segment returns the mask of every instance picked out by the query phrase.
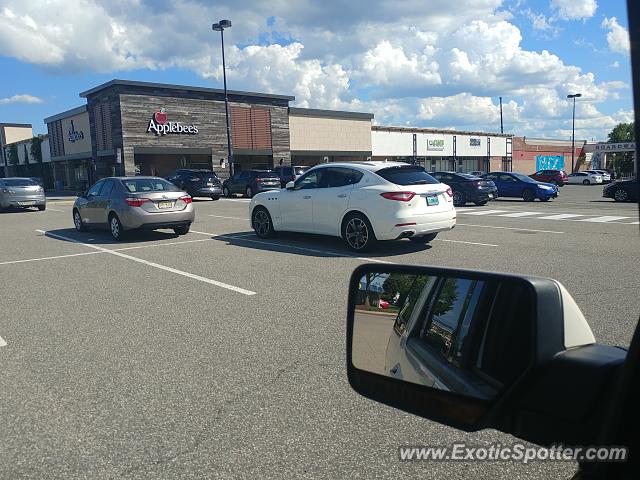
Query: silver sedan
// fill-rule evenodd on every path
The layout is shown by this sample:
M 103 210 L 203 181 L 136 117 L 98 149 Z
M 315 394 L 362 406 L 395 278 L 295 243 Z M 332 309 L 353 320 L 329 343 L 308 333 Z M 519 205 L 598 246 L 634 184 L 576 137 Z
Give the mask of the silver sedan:
M 46 210 L 46 199 L 43 187 L 30 178 L 12 177 L 10 178 L 0 178 L 0 209 L 5 209 L 11 207 L 36 207 L 41 211 Z
M 191 224 L 196 218 L 191 196 L 160 177 L 140 177 L 112 177 L 101 179 L 87 190 L 79 195 L 73 206 L 73 219 L 76 230 L 81 231 L 88 227 L 108 228 L 114 239 L 121 240 L 126 231 L 137 229 L 153 230 L 158 229 L 173 229 L 178 236 L 188 233 Z

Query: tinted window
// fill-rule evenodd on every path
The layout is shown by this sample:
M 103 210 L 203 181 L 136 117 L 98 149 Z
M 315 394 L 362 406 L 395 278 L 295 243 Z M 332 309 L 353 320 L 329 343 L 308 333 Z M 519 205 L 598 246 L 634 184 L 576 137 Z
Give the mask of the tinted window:
M 327 168 L 322 168 L 311 171 L 299 178 L 296 182 L 295 189 L 307 189 L 322 188 L 326 188 L 327 184 Z
M 103 181 L 99 181 L 90 188 L 87 193 L 87 196 L 92 195 L 97 196 L 99 193 L 102 186 L 104 182 Z
M 519 180 L 528 183 L 536 183 L 536 181 L 525 175 L 518 173 L 512 173 L 513 177 L 514 177 Z
M 248 171 L 242 171 L 237 174 L 236 179 L 241 179 L 241 180 L 250 178 L 250 172 Z
M 133 179 L 121 180 L 127 191 L 133 193 L 163 191 L 181 191 L 171 183 L 163 179 L 157 178 L 146 179 L 142 178 L 140 179 Z
M 114 182 L 111 180 L 106 180 L 104 183 L 102 188 L 100 192 L 100 196 L 107 196 L 111 195 L 112 192 L 114 187 Z
M 334 168 L 328 168 L 327 177 L 327 187 L 340 187 L 348 185 L 352 185 L 359 182 L 363 175 L 362 173 L 352 169 L 332 167 Z
M 498 179 L 498 176 L 494 174 L 488 174 L 483 176 L 486 180 L 494 180 L 494 181 Z
M 474 180 L 478 178 L 477 176 L 469 174 L 464 173 L 460 173 L 456 175 L 455 174 L 454 178 L 457 177 L 460 179 L 465 179 Z
M 270 170 L 268 171 L 252 171 L 251 173 L 253 178 L 279 178 L 278 174 L 275 172 Z
M 4 182 L 5 186 L 11 187 L 12 186 L 37 186 L 38 184 L 32 180 L 30 179 L 5 179 Z
M 505 174 L 503 174 L 499 176 L 499 180 L 501 181 L 508 182 L 514 182 L 515 180 L 511 175 Z
M 441 183 L 426 172 L 423 167 L 408 165 L 406 166 L 397 166 L 385 168 L 377 171 L 375 173 L 390 182 L 399 185 L 432 184 Z

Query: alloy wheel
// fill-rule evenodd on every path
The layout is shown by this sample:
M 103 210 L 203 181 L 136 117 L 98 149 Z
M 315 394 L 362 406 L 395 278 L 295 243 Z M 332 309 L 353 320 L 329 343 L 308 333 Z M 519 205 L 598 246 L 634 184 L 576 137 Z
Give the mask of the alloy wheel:
M 269 231 L 270 227 L 270 219 L 268 214 L 263 210 L 258 210 L 254 215 L 253 226 L 258 236 L 262 236 L 266 235 Z
M 366 223 L 360 218 L 355 217 L 349 220 L 346 226 L 345 233 L 347 243 L 355 250 L 359 250 L 365 247 L 369 238 L 369 232 Z
M 614 198 L 616 201 L 620 201 L 622 202 L 627 200 L 628 198 L 628 194 L 625 189 L 619 188 L 615 190 L 614 194 Z
M 73 216 L 74 224 L 77 231 L 81 231 L 83 227 L 81 217 L 78 211 L 76 211 Z
M 110 225 L 111 231 L 113 238 L 117 239 L 119 238 L 121 233 L 120 230 L 120 224 L 117 218 L 114 215 L 111 220 Z

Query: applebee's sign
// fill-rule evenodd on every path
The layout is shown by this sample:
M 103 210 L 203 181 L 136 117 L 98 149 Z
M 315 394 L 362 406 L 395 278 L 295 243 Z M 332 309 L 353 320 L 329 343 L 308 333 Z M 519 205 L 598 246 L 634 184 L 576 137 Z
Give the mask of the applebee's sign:
M 164 108 L 159 109 L 161 110 L 155 112 L 149 122 L 147 132 L 152 132 L 157 136 L 169 134 L 189 134 L 194 135 L 198 133 L 198 127 L 194 125 L 186 125 L 179 122 L 174 122 L 168 121 L 168 118 Z

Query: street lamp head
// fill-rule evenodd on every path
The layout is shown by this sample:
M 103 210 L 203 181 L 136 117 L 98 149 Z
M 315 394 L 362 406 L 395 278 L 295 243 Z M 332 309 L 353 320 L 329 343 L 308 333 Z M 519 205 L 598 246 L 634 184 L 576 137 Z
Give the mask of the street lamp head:
M 582 97 L 581 96 L 583 95 L 581 93 L 577 93 L 575 94 L 571 94 L 567 95 L 568 100 L 569 99 Z
M 215 31 L 221 31 L 232 26 L 232 22 L 229 20 L 225 19 L 223 20 L 218 21 L 220 22 L 214 23 L 211 28 Z

